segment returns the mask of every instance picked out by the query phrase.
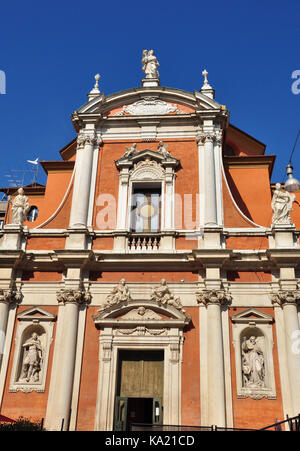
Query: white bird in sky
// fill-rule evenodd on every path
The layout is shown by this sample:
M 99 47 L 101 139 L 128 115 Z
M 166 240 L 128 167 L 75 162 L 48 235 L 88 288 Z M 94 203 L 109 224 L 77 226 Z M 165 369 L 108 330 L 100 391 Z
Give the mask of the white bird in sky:
M 39 158 L 35 158 L 37 159 L 33 161 L 31 160 L 27 160 L 27 162 L 33 164 L 34 165 L 38 165 L 39 161 Z

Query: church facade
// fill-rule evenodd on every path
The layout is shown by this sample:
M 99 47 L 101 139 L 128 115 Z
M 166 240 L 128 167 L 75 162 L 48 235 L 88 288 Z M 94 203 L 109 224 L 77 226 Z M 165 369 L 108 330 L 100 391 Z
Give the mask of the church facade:
M 3 188 L 9 199 L 0 241 L 0 413 L 16 420 L 20 416 L 44 421 L 48 430 L 129 430 L 132 423 L 249 428 L 260 428 L 300 413 L 300 343 L 299 320 L 300 212 L 296 196 L 270 183 L 275 156 L 265 155 L 266 145 L 231 124 L 227 107 L 217 102 L 205 70 L 203 88 L 192 93 L 160 85 L 157 60 L 152 51 L 143 51 L 143 86 L 106 96 L 99 90 L 99 75 L 85 104 L 72 114 L 76 137 L 60 151 L 59 159 L 40 162 L 47 175 L 47 186 L 35 185 L 21 189 Z

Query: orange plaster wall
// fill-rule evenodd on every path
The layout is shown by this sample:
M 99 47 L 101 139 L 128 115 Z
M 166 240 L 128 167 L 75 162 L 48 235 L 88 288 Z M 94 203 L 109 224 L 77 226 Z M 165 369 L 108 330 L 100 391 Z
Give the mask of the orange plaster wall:
M 99 332 L 96 328 L 92 316 L 96 314 L 99 308 L 97 307 L 89 307 L 87 311 L 86 324 L 83 353 L 82 369 L 80 387 L 78 409 L 77 424 L 76 429 L 80 431 L 89 431 L 94 430 L 97 395 L 98 379 L 99 357 Z
M 272 279 L 271 272 L 265 271 L 266 272 L 260 271 L 228 271 L 227 273 L 227 277 L 228 281 L 230 281 L 240 283 L 252 283 L 267 282 L 271 282 Z
M 222 180 L 223 186 L 223 202 L 224 222 L 224 226 L 226 227 L 239 228 L 243 227 L 244 228 L 255 227 L 243 217 L 234 204 L 226 185 L 223 176 Z
M 264 236 L 257 236 L 253 237 L 247 236 L 231 236 L 233 237 L 228 237 L 226 240 L 226 248 L 233 249 L 245 250 L 247 249 L 251 250 L 258 249 L 268 249 L 269 245 L 268 238 Z
M 180 238 L 176 238 L 176 250 L 188 250 L 197 249 L 198 247 L 198 242 L 197 240 L 193 240 L 185 237 L 178 237 Z
M 195 307 L 186 307 L 186 314 L 192 316 L 192 327 L 184 333 L 183 355 L 182 372 L 182 398 L 181 402 L 182 408 L 181 421 L 183 425 L 201 425 L 200 410 L 200 360 L 199 337 L 199 309 Z
M 95 250 L 112 250 L 114 246 L 114 238 L 112 237 L 102 237 L 100 238 L 96 238 L 93 240 L 92 249 Z
M 46 412 L 49 389 L 53 355 L 56 329 L 56 322 L 54 325 L 53 336 L 53 340 L 50 347 L 45 390 L 43 393 L 38 393 L 34 391 L 29 393 L 24 393 L 20 391 L 14 392 L 9 392 L 9 386 L 15 349 L 15 339 L 18 322 L 18 320 L 16 320 L 9 363 L 4 392 L 3 400 L 1 408 L 1 414 L 13 419 L 17 419 L 21 416 L 35 421 L 39 421 L 46 416 Z M 58 311 L 58 307 L 48 306 L 43 306 L 44 309 L 53 314 L 57 315 Z M 34 306 L 20 306 L 17 313 L 19 313 Z
M 234 427 L 241 428 L 260 428 L 274 423 L 276 419 L 283 420 L 284 416 L 280 383 L 279 365 L 278 358 L 277 347 L 273 346 L 273 356 L 276 391 L 276 399 L 272 400 L 266 399 L 256 400 L 249 398 L 242 399 L 237 397 L 236 372 L 234 346 L 233 348 L 232 325 L 230 320 L 231 365 L 232 371 L 232 382 L 233 404 Z M 264 312 L 274 317 L 274 310 L 271 308 L 258 308 L 257 310 Z M 246 309 L 238 309 L 230 309 L 229 312 L 230 317 L 235 314 Z M 274 343 L 277 343 L 275 323 L 272 327 Z
M 176 201 L 175 208 L 176 228 L 183 229 L 193 229 L 197 228 L 197 219 L 196 214 L 198 210 L 196 201 L 199 190 L 198 181 L 198 151 L 196 141 L 187 139 L 182 141 L 168 140 L 164 140 L 164 143 L 168 145 L 168 149 L 175 158 L 180 159 L 181 167 L 176 173 L 175 188 L 176 194 L 180 196 Z M 110 230 L 115 229 L 118 198 L 119 180 L 119 172 L 115 165 L 115 161 L 123 156 L 126 148 L 130 146 L 133 142 L 106 142 L 100 149 L 95 199 L 94 226 L 97 229 L 106 229 Z M 110 214 L 111 221 L 107 227 L 102 225 L 99 221 L 102 216 L 106 222 L 107 218 L 102 210 L 107 213 L 107 203 L 98 204 L 104 199 L 104 195 L 111 196 L 115 203 L 112 211 Z M 137 151 L 147 149 L 156 151 L 158 146 L 158 141 L 149 143 L 141 142 L 137 143 Z M 184 204 L 186 204 L 186 212 L 184 215 Z
M 54 237 L 36 237 L 34 238 L 28 238 L 27 243 L 26 250 L 45 250 L 64 249 L 65 247 L 65 239 L 63 236 L 62 238 L 58 237 L 52 238 Z
M 193 273 L 189 271 L 185 272 L 180 271 L 180 272 L 171 271 L 169 272 L 157 272 L 153 271 L 149 272 L 136 272 L 134 271 L 130 272 L 97 272 L 90 272 L 90 281 L 107 282 L 111 282 L 118 283 L 121 278 L 125 278 L 127 282 L 136 282 L 143 283 L 152 282 L 159 283 L 162 278 L 166 279 L 168 283 L 175 282 L 180 282 L 183 278 L 185 282 L 193 282 L 198 281 L 198 272 Z
M 22 280 L 22 281 L 33 282 L 52 282 L 61 281 L 62 279 L 62 272 L 60 271 L 46 272 L 48 271 L 23 271 Z
M 245 167 L 237 167 L 227 168 L 226 173 L 227 180 L 232 194 L 237 204 L 243 213 L 252 221 L 259 225 L 269 227 L 272 219 L 271 196 L 269 173 L 268 168 L 263 166 Z

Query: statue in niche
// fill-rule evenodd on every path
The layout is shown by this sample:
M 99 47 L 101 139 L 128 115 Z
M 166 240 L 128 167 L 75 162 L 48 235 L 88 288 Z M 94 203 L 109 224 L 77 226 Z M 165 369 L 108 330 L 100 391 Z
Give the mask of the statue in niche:
M 158 147 L 157 151 L 161 153 L 165 159 L 166 159 L 170 157 L 171 157 L 171 155 L 167 150 L 168 145 L 164 145 L 163 141 L 160 141 Z
M 292 221 L 290 215 L 291 210 L 292 212 L 292 205 L 295 199 L 295 194 L 292 194 L 282 188 L 280 183 L 276 183 L 271 206 L 272 206 L 273 212 L 272 224 L 274 225 L 278 224 L 283 225 L 292 225 Z
M 159 74 L 157 69 L 159 65 L 159 64 L 156 57 L 155 58 L 154 51 L 152 50 L 143 50 L 142 63 L 143 66 L 142 69 L 146 76 L 146 79 L 155 79 L 159 78 Z
M 166 304 L 174 307 L 184 312 L 180 299 L 178 298 L 175 299 L 169 288 L 165 279 L 162 279 L 159 286 L 154 287 L 151 297 L 151 300 L 162 304 Z
M 109 307 L 113 305 L 118 304 L 122 302 L 126 302 L 131 300 L 131 296 L 129 290 L 129 289 L 126 284 L 126 279 L 122 278 L 117 286 L 115 286 L 111 292 L 107 297 L 105 302 L 101 308 L 100 307 L 100 311 L 104 310 Z
M 37 333 L 32 333 L 31 337 L 25 342 L 22 346 L 24 350 L 24 356 L 22 366 L 22 373 L 20 379 L 29 383 L 35 383 L 39 382 L 39 376 L 41 369 L 43 353 L 42 348 L 41 342 L 39 338 Z
M 12 205 L 12 217 L 11 224 L 18 225 L 23 225 L 27 218 L 27 215 L 30 209 L 30 206 L 28 201 L 28 197 L 24 195 L 24 191 L 23 188 L 19 188 L 21 189 L 18 189 L 18 194 L 12 201 L 10 196 L 9 201 Z
M 260 388 L 265 387 L 265 370 L 264 355 L 262 350 L 257 343 L 257 337 L 251 336 L 248 340 L 247 337 L 243 337 L 242 347 L 242 362 L 243 384 L 244 388 Z

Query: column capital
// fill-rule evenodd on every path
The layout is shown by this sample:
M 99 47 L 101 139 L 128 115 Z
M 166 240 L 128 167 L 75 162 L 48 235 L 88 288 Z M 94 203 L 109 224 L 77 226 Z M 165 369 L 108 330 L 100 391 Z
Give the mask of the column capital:
M 222 140 L 222 130 L 218 130 L 220 129 L 216 130 L 208 131 L 200 131 L 196 136 L 197 143 L 200 144 L 208 142 L 212 142 L 212 143 L 216 142 L 217 144 L 221 144 Z
M 271 300 L 273 305 L 281 306 L 282 307 L 285 305 L 296 305 L 299 303 L 300 299 L 300 290 L 281 290 L 276 293 L 271 294 Z
M 21 302 L 22 296 L 21 290 L 18 290 L 10 288 L 8 289 L 0 289 L 0 303 L 4 303 L 8 305 L 10 305 Z
M 213 305 L 219 305 L 221 306 L 230 304 L 232 300 L 232 296 L 230 294 L 227 290 L 217 290 L 213 289 L 211 290 L 198 290 L 196 293 L 196 297 L 198 304 L 201 304 L 205 306 L 212 304 Z
M 97 145 L 101 145 L 102 141 L 102 139 L 101 137 L 97 135 L 95 131 L 90 131 L 85 133 L 83 132 L 79 133 L 77 139 L 77 145 L 79 149 L 85 147 L 85 145 L 90 145 L 92 146 Z
M 78 289 L 61 289 L 61 290 L 57 292 L 57 299 L 59 304 L 76 304 L 81 305 L 90 303 L 92 298 L 90 291 L 85 291 L 84 289 L 80 288 Z

